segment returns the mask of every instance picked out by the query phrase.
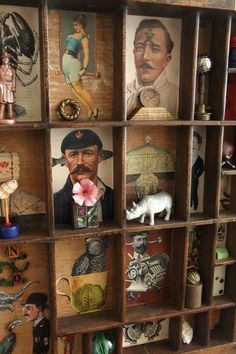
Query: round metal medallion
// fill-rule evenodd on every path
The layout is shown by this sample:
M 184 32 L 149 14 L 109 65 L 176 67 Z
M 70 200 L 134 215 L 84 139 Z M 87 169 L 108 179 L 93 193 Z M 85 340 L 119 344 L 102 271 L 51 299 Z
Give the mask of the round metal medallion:
M 160 102 L 160 94 L 155 90 L 151 88 L 144 88 L 141 93 L 140 96 L 140 100 L 143 106 L 146 107 L 155 107 L 159 106 Z

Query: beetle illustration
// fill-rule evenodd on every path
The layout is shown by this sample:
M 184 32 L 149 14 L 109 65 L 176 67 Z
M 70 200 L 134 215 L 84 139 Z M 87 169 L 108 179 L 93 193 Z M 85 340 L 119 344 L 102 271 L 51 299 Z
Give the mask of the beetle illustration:
M 30 76 L 32 72 L 33 66 L 37 61 L 39 49 L 38 48 L 38 41 L 36 35 L 27 22 L 19 13 L 15 12 L 2 12 L 0 15 L 0 43 L 1 53 L 6 52 L 10 53 L 11 59 L 11 64 L 13 67 L 24 75 Z M 23 86 L 28 86 L 37 79 L 37 75 L 26 82 L 16 73 L 18 79 Z

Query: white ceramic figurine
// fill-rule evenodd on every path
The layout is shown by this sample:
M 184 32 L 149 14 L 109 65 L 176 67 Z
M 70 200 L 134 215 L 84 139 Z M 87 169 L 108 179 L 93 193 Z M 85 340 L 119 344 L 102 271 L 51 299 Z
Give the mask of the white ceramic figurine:
M 169 220 L 171 212 L 172 204 L 172 196 L 166 192 L 163 191 L 153 195 L 148 195 L 145 197 L 137 204 L 134 202 L 132 202 L 133 207 L 130 211 L 126 210 L 126 218 L 127 220 L 131 220 L 140 217 L 139 221 L 140 223 L 144 223 L 145 216 L 149 214 L 150 220 L 149 226 L 150 225 L 154 225 L 154 214 L 159 213 L 166 210 L 166 214 L 164 220 Z

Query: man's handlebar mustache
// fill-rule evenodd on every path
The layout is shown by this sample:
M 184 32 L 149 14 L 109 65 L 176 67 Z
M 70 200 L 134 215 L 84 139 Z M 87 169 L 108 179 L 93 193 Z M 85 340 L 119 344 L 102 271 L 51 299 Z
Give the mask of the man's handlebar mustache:
M 72 174 L 86 172 L 91 172 L 91 169 L 89 167 L 82 165 L 78 165 L 69 173 Z
M 154 69 L 151 65 L 146 62 L 142 62 L 139 66 L 139 68 L 146 69 L 152 69 L 153 70 Z

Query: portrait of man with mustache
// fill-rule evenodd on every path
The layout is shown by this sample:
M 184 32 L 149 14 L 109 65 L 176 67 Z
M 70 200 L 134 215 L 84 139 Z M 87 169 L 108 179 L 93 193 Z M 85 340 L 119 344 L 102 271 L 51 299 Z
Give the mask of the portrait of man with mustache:
M 134 36 L 133 49 L 134 60 L 136 71 L 136 78 L 127 85 L 127 115 L 129 116 L 136 109 L 140 106 L 139 99 L 141 93 L 146 87 L 154 89 L 157 93 L 159 103 L 158 106 L 166 108 L 167 110 L 172 116 L 177 118 L 178 110 L 178 87 L 173 83 L 169 81 L 166 70 L 172 58 L 172 53 L 174 46 L 174 44 L 166 27 L 159 19 L 149 19 L 147 18 L 142 20 L 139 23 Z
M 47 295 L 43 293 L 34 292 L 29 295 L 26 300 L 24 304 L 22 304 L 23 308 L 22 307 L 22 312 L 27 322 L 32 322 L 33 324 L 32 328 L 33 328 L 32 334 L 33 336 L 33 343 L 32 354 L 46 354 L 49 352 L 50 336 L 50 320 L 45 317 L 44 312 L 48 307 L 47 302 Z
M 77 182 L 81 182 L 82 179 L 90 179 L 98 188 L 98 202 L 97 200 L 98 218 L 99 221 L 112 219 L 113 215 L 113 190 L 103 183 L 103 182 L 98 176 L 98 166 L 100 162 L 112 156 L 112 152 L 103 149 L 103 145 L 99 136 L 93 131 L 89 129 L 77 129 L 67 134 L 62 141 L 61 148 L 62 157 L 69 172 L 66 182 L 62 189 L 54 193 L 54 209 L 55 225 L 71 223 L 71 205 L 73 201 L 72 193 L 73 185 Z

